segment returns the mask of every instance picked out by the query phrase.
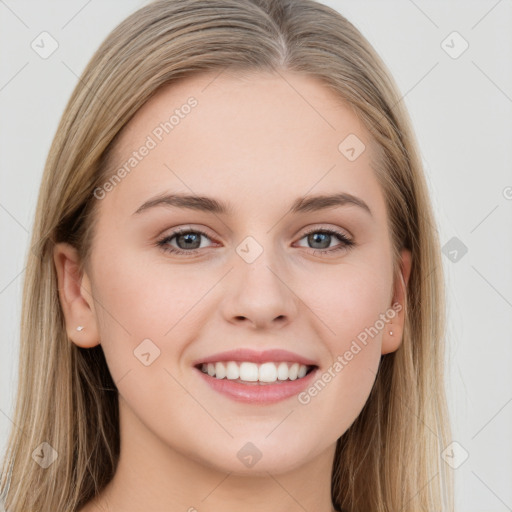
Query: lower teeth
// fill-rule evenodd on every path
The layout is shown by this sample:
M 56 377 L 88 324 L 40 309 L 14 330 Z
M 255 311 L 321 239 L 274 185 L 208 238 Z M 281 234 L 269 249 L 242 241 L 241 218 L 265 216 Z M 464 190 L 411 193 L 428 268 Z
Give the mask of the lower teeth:
M 277 380 L 273 382 L 251 381 L 246 381 L 239 379 L 233 379 L 230 381 L 234 382 L 246 384 L 251 385 L 264 385 L 282 383 L 291 381 L 289 380 L 291 379 L 283 380 L 285 381 L 279 380 Z M 217 379 L 220 380 L 230 380 L 228 379 Z

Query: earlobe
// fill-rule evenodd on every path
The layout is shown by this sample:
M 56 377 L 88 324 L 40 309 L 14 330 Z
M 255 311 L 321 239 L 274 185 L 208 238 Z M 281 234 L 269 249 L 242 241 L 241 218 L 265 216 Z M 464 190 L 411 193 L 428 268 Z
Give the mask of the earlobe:
M 80 260 L 77 249 L 67 243 L 62 242 L 55 245 L 53 252 L 53 256 L 57 274 L 59 295 L 60 302 L 65 319 L 68 338 L 77 345 L 84 348 L 90 348 L 100 343 L 94 306 L 94 302 L 91 292 L 90 282 L 87 274 L 80 274 Z
M 405 306 L 407 289 L 407 285 L 409 280 L 412 264 L 412 255 L 410 250 L 402 248 L 401 253 L 400 274 L 398 282 L 395 283 L 394 290 L 394 294 L 391 306 L 395 312 L 395 316 L 386 326 L 383 333 L 381 354 L 385 354 L 393 352 L 397 350 L 402 342 L 405 322 Z

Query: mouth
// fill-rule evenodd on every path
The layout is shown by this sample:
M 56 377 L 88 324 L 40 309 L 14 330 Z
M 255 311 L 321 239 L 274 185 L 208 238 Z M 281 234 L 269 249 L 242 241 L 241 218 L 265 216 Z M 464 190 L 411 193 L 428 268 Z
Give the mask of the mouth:
M 303 379 L 319 367 L 315 365 L 307 365 L 291 361 L 270 361 L 258 364 L 250 361 L 216 361 L 218 362 L 198 363 L 195 367 L 204 374 L 216 380 L 225 380 L 248 385 L 279 385 L 284 383 Z
M 282 349 L 271 349 L 259 352 L 249 348 L 238 348 L 233 350 L 217 353 L 192 362 L 194 370 L 202 382 L 211 390 L 234 401 L 263 406 L 295 397 L 311 384 L 319 372 L 319 367 L 315 361 L 299 354 Z

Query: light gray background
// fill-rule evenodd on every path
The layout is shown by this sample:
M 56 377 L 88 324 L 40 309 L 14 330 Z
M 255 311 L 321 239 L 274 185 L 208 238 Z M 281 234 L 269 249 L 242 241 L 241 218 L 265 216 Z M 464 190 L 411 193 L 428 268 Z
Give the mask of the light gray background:
M 511 0 L 451 1 L 376 1 L 332 0 L 325 3 L 337 9 L 362 31 L 389 67 L 398 84 L 411 115 L 424 162 L 444 246 L 453 236 L 467 246 L 467 253 L 452 262 L 448 253 L 443 257 L 448 287 L 448 389 L 455 445 L 452 460 L 459 465 L 466 451 L 470 456 L 454 471 L 457 485 L 457 510 L 467 512 L 512 511 L 512 170 L 512 4 Z M 40 1 L 0 0 L 0 36 L 1 40 L 0 85 L 1 130 L 0 143 L 0 220 L 2 240 L 0 267 L 0 322 L 2 332 L 0 366 L 0 452 L 3 456 L 11 420 L 16 382 L 21 291 L 25 258 L 43 166 L 62 111 L 82 71 L 93 52 L 114 26 L 144 3 L 137 1 L 106 0 Z M 48 31 L 60 46 L 48 59 L 42 59 L 31 47 L 31 43 L 42 31 Z M 455 30 L 469 43 L 469 48 L 456 59 L 447 54 L 441 43 Z M 452 46 L 452 54 L 462 48 L 461 41 L 452 36 L 443 44 Z

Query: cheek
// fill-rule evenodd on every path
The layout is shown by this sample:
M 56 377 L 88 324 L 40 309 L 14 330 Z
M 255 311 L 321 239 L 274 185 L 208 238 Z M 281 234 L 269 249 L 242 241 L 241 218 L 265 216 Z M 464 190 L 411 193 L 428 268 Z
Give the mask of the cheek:
M 359 266 L 347 264 L 334 267 L 331 272 L 317 273 L 312 283 L 304 288 L 300 296 L 305 298 L 306 304 L 318 317 L 325 329 L 323 338 L 328 342 L 333 356 L 342 353 L 348 349 L 352 340 L 357 339 L 364 343 L 366 332 L 367 338 L 376 340 L 374 346 L 379 343 L 385 323 L 380 320 L 390 307 L 389 296 L 391 289 L 391 280 L 386 273 L 373 270 L 370 266 L 364 265 Z M 380 345 L 376 348 L 380 350 Z
M 175 266 L 174 271 L 164 264 L 149 264 L 141 260 L 135 261 L 127 255 L 111 253 L 110 257 L 102 259 L 105 263 L 97 268 L 95 289 L 96 309 L 102 346 L 114 380 L 121 378 L 127 371 L 138 369 L 146 363 L 151 362 L 151 366 L 161 366 L 180 356 L 186 342 L 187 336 L 183 334 L 190 329 L 200 308 L 198 306 L 211 286 L 210 282 L 182 266 Z
M 301 403 L 315 402 L 318 408 L 326 408 L 324 414 L 329 414 L 329 407 L 333 407 L 332 412 L 335 428 L 347 428 L 360 412 L 366 401 L 370 392 L 380 363 L 382 336 L 394 314 L 388 302 L 391 288 L 391 281 L 385 273 L 373 270 L 368 266 L 337 266 L 330 275 L 317 274 L 315 280 L 316 285 L 303 290 L 301 296 L 307 297 L 306 304 L 317 316 L 320 321 L 315 324 L 320 330 L 319 335 L 324 341 L 330 356 L 330 361 L 316 380 L 314 389 L 308 390 Z

